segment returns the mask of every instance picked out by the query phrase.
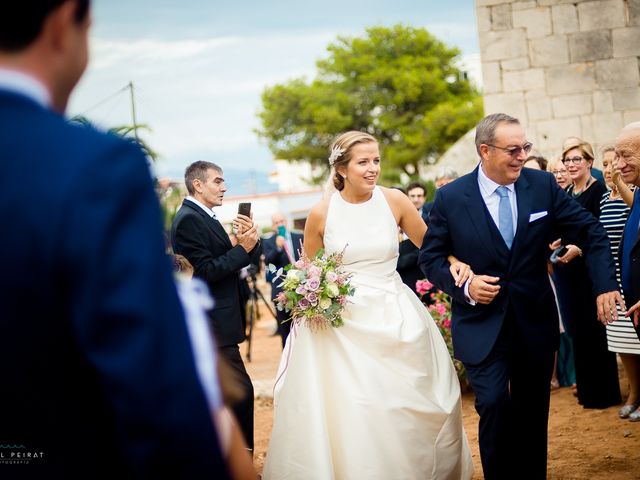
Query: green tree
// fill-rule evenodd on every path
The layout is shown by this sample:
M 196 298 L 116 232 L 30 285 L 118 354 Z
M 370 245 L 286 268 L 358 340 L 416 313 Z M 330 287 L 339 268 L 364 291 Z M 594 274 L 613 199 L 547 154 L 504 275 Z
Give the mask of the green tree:
M 256 133 L 265 140 L 276 158 L 288 160 L 302 160 L 325 166 L 330 144 L 337 133 L 352 129 L 370 132 L 379 140 L 388 182 L 396 180 L 401 172 L 414 177 L 423 162 L 433 163 L 456 141 L 478 122 L 482 115 L 481 96 L 456 65 L 460 50 L 447 46 L 424 29 L 397 25 L 390 28 L 381 26 L 368 28 L 363 38 L 338 37 L 337 41 L 328 46 L 328 57 L 317 62 L 317 76 L 314 80 L 294 79 L 287 83 L 266 88 L 262 95 L 262 108 L 258 113 L 262 126 Z

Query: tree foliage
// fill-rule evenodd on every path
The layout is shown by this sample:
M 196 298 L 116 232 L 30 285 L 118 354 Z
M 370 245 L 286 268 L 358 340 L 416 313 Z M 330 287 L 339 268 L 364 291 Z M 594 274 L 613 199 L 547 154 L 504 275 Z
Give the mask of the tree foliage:
M 302 160 L 325 166 L 330 143 L 337 134 L 352 129 L 370 132 L 379 140 L 386 171 L 404 172 L 412 177 L 424 162 L 434 162 L 482 117 L 481 96 L 456 65 L 460 50 L 447 46 L 424 29 L 398 25 L 389 28 L 380 26 L 368 28 L 363 38 L 340 37 L 328 47 L 328 57 L 317 62 L 317 76 L 314 80 L 294 79 L 286 83 L 266 88 L 262 95 L 262 109 L 258 113 L 262 126 L 257 132 L 267 143 L 275 157 L 291 161 Z

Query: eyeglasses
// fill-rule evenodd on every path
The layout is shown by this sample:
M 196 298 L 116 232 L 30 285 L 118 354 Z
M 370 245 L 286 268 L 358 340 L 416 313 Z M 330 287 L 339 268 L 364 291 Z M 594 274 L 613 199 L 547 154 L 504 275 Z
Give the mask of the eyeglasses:
M 502 150 L 514 157 L 519 155 L 523 151 L 526 155 L 532 150 L 533 144 L 527 141 L 523 146 L 519 146 L 507 148 L 494 145 L 490 144 L 485 145 Z
M 584 157 L 580 156 L 577 156 L 573 157 L 567 157 L 562 160 L 562 162 L 564 165 L 568 165 L 571 163 L 573 163 L 575 165 L 579 164 L 583 159 L 584 161 Z
M 551 173 L 556 176 L 561 175 L 565 175 L 567 174 L 567 170 L 555 170 L 551 171 Z

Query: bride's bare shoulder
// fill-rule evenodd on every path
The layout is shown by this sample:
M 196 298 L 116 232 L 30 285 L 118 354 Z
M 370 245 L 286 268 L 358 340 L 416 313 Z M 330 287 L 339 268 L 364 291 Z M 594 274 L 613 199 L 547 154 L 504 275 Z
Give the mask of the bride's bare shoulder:
M 312 222 L 318 225 L 324 224 L 327 215 L 329 204 L 329 198 L 324 198 L 313 206 L 308 216 L 307 222 Z

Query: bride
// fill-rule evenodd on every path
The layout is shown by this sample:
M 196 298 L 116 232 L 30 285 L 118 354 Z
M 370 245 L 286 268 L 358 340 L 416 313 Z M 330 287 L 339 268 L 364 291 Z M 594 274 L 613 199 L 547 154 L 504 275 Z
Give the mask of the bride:
M 459 383 L 446 346 L 434 321 L 412 291 L 404 285 L 396 271 L 398 252 L 397 225 L 401 228 L 417 246 L 421 245 L 426 226 L 409 199 L 401 191 L 375 186 L 381 169 L 378 142 L 369 134 L 352 131 L 340 135 L 334 142 L 330 162 L 335 191 L 313 208 L 307 220 L 304 238 L 304 251 L 312 258 L 321 247 L 328 253 L 344 250 L 344 268 L 353 274 L 351 282 L 356 291 L 345 311 L 343 327 L 312 331 L 303 324 L 294 326 L 282 356 L 274 392 L 275 413 L 272 434 L 263 472 L 263 479 L 469 479 L 474 471 L 462 421 Z M 470 273 L 467 266 L 452 259 L 452 273 L 460 285 Z

